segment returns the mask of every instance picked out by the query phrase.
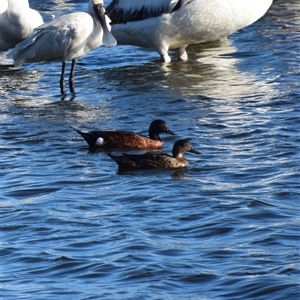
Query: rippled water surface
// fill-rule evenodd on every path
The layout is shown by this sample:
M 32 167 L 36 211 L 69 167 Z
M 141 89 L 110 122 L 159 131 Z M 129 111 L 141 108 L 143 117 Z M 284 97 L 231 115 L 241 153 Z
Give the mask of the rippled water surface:
M 299 56 L 299 1 L 276 0 L 266 15 L 256 23 L 220 42 L 189 47 L 189 61 L 161 65 L 157 53 L 133 47 L 119 46 L 112 49 L 100 48 L 79 59 L 75 79 L 76 96 L 61 99 L 58 81 L 61 64 L 26 64 L 18 69 L 4 68 L 0 69 L 1 149 L 1 299 L 299 299 L 299 128 L 300 123 Z M 146 134 L 150 121 L 163 118 L 178 136 L 162 136 L 165 143 L 163 150 L 169 152 L 177 139 L 187 137 L 202 155 L 186 154 L 190 167 L 178 171 L 162 170 L 119 172 L 115 163 L 103 152 L 90 152 L 82 138 L 69 127 L 74 126 L 84 130 L 101 129 L 124 129 Z M 31 1 L 31 6 L 41 11 L 45 21 L 70 9 L 78 10 L 85 7 L 85 1 L 36 1 Z

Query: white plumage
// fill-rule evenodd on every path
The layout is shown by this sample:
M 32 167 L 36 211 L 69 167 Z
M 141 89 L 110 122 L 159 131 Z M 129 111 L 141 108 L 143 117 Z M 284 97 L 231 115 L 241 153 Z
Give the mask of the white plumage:
M 76 12 L 60 16 L 45 24 L 37 28 L 30 37 L 16 46 L 8 55 L 14 59 L 15 66 L 17 67 L 26 62 L 38 62 L 45 61 L 47 62 L 58 61 L 62 62 L 62 70 L 60 84 L 62 94 L 64 94 L 64 74 L 66 61 L 72 60 L 72 65 L 69 80 L 70 92 L 74 92 L 73 84 L 74 78 L 74 71 L 77 58 L 81 57 L 89 51 L 98 47 L 103 44 L 108 47 L 112 47 L 116 45 L 116 41 L 110 32 L 107 26 L 108 22 L 104 14 L 103 0 L 89 0 L 88 13 L 82 12 Z
M 30 8 L 29 5 L 28 0 L 0 0 L 0 51 L 5 51 L 11 48 L 15 47 L 15 45 L 24 40 L 32 33 L 33 29 L 43 24 L 43 20 L 40 14 L 35 10 Z
M 194 44 L 217 40 L 227 36 L 238 30 L 251 24 L 264 15 L 272 3 L 272 0 L 114 0 L 106 7 L 106 13 L 111 18 L 112 32 L 119 44 L 134 45 L 154 49 L 160 54 L 163 61 L 168 62 L 172 59 L 168 55 L 168 49 L 178 49 L 178 58 L 185 60 L 187 59 L 186 47 L 190 44 Z

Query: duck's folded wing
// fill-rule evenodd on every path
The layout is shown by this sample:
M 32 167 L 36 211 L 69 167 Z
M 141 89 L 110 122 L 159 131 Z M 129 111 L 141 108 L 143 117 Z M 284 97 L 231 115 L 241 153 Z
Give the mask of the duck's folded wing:
M 139 161 L 139 160 L 150 159 L 157 159 L 157 158 L 162 156 L 166 156 L 167 154 L 161 152 L 155 153 L 151 152 L 147 152 L 142 154 L 137 154 L 125 153 L 122 155 L 132 160 Z
M 195 0 L 143 0 L 114 0 L 106 7 L 106 14 L 111 18 L 111 24 L 124 24 L 128 22 L 144 20 L 150 18 L 157 17 L 163 14 L 170 13 L 181 8 L 181 7 Z

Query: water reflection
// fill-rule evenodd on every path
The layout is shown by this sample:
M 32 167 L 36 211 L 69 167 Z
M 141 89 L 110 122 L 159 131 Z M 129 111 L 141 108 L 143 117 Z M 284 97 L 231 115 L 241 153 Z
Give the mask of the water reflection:
M 138 65 L 121 67 L 117 71 L 106 72 L 104 75 L 107 81 L 115 81 L 117 86 L 122 86 L 126 85 L 126 89 L 130 90 L 135 93 L 141 91 L 145 92 L 156 87 L 176 91 L 185 96 L 191 96 L 200 95 L 211 98 L 234 99 L 250 95 L 263 94 L 272 90 L 271 86 L 267 85 L 256 77 L 256 73 L 244 72 L 239 67 L 239 63 L 244 57 L 236 55 L 237 49 L 229 39 L 224 40 L 213 43 L 192 46 L 189 50 L 189 58 L 188 62 L 174 61 L 168 64 L 160 63 L 156 61 Z
M 22 98 L 23 99 L 28 97 L 32 97 L 39 88 L 39 83 L 42 77 L 42 73 L 37 70 L 29 70 L 25 72 L 19 71 L 12 68 L 6 68 L 2 67 L 0 74 L 0 95 L 2 99 Z M 26 96 L 26 92 L 30 91 L 30 95 Z
M 161 169 L 145 170 L 141 170 L 137 169 L 137 170 L 130 169 L 126 169 L 118 168 L 116 165 L 116 174 L 119 175 L 123 175 L 139 177 L 154 177 L 159 178 L 161 177 L 165 179 L 166 175 L 173 179 L 188 179 L 188 172 L 189 174 L 188 168 L 176 169 L 177 170 L 167 169 Z

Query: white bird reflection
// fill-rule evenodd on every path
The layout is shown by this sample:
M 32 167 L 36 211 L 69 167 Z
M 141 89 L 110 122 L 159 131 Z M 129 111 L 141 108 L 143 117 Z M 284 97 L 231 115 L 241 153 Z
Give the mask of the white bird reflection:
M 167 78 L 162 84 L 164 87 L 179 90 L 182 94 L 190 96 L 195 95 L 202 95 L 206 97 L 233 99 L 246 95 L 261 93 L 265 93 L 270 87 L 263 84 L 257 80 L 255 74 L 248 72 L 243 72 L 239 67 L 241 59 L 236 54 L 238 50 L 235 46 L 233 46 L 231 41 L 225 38 L 221 41 L 203 45 L 196 45 L 190 48 L 190 62 L 184 63 L 178 63 L 174 65 L 163 65 L 162 68 Z
M 246 60 L 242 53 L 240 53 L 236 47 L 232 45 L 232 40 L 224 39 L 220 41 L 207 44 L 200 44 L 187 48 L 190 54 L 190 58 L 188 62 L 174 61 L 170 63 L 159 63 L 156 61 L 140 65 L 128 65 L 119 69 L 119 72 L 108 72 L 104 75 L 107 81 L 113 80 L 118 82 L 126 82 L 126 88 L 130 91 L 134 93 L 140 90 L 147 93 L 147 89 L 152 89 L 154 84 L 158 87 L 171 91 L 176 91 L 179 95 L 190 96 L 200 96 L 212 98 L 229 99 L 234 99 L 245 96 L 268 92 L 274 88 L 270 85 L 266 85 L 265 82 L 257 78 L 257 74 L 250 71 L 244 71 L 239 65 Z M 123 51 L 129 58 L 132 53 Z

